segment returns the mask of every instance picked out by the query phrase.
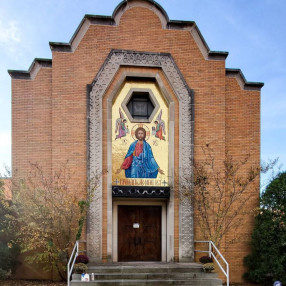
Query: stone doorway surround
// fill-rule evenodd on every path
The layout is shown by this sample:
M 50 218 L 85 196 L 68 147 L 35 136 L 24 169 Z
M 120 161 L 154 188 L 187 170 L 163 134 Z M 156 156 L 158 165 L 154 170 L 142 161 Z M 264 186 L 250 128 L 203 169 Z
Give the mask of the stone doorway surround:
M 179 173 L 179 186 L 183 183 L 182 179 L 184 175 L 192 172 L 194 118 L 193 117 L 193 93 L 187 85 L 171 55 L 166 53 L 158 53 L 112 50 L 88 90 L 88 177 L 91 178 L 96 174 L 102 173 L 102 137 L 102 99 L 112 80 L 115 76 L 121 66 L 158 68 L 163 72 L 174 92 L 179 102 L 179 170 L 175 171 Z M 102 187 L 100 185 L 96 193 L 88 215 L 87 232 L 87 249 L 92 261 L 102 261 L 102 226 L 103 222 L 102 207 Z M 179 261 L 193 261 L 194 253 L 193 209 L 190 200 L 181 196 L 179 206 Z M 112 221 L 113 215 L 111 183 L 111 174 L 108 174 L 107 201 L 107 255 L 111 261 L 114 257 L 113 240 L 113 232 Z M 108 137 L 111 137 L 111 116 L 112 100 L 116 93 L 115 91 L 108 100 Z M 111 139 L 108 139 L 108 156 L 107 160 L 108 169 L 112 170 L 111 161 Z M 172 253 L 169 253 L 167 260 L 172 260 L 174 253 L 174 241 L 172 241 Z M 155 78 L 155 79 L 160 86 L 160 80 Z M 140 78 L 140 74 L 132 75 Z M 172 207 L 172 194 L 170 199 Z M 171 207 L 168 212 L 172 211 Z

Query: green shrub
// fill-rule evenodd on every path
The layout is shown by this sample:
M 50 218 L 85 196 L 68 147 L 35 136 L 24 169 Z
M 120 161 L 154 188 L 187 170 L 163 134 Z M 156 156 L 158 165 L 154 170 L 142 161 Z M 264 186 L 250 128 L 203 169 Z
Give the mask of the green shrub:
M 7 273 L 11 273 L 15 269 L 17 262 L 17 258 L 20 252 L 19 247 L 15 242 L 16 218 L 15 212 L 12 209 L 12 202 L 6 199 L 3 186 L 4 182 L 0 180 L 0 267 L 1 271 L 0 275 L 2 280 L 6 277 Z
M 19 254 L 19 247 L 15 244 L 9 243 L 11 242 L 6 243 L 0 242 L 0 269 L 1 269 L 8 272 L 14 270 L 17 263 L 17 258 Z
M 277 280 L 281 281 L 283 285 L 286 284 L 286 201 L 286 172 L 284 172 L 270 183 L 261 197 L 261 208 L 255 219 L 255 225 L 252 237 L 252 253 L 244 259 L 245 263 L 249 270 L 244 274 L 244 278 L 251 282 L 258 283 L 265 285 L 273 285 L 273 282 Z
M 75 264 L 74 265 L 74 269 L 75 273 L 82 274 L 82 273 L 86 273 L 88 269 L 88 266 L 86 264 L 82 263 L 77 263 Z
M 0 280 L 4 280 L 7 279 L 8 275 L 8 272 L 0 268 Z
M 205 272 L 212 272 L 210 271 L 214 270 L 214 263 L 207 263 L 203 265 L 203 268 Z

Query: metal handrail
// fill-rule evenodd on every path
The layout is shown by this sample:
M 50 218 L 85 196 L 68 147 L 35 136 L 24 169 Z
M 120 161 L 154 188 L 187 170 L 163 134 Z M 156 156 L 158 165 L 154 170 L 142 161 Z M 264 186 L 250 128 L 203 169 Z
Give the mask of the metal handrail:
M 213 257 L 217 264 L 220 268 L 225 276 L 226 276 L 227 280 L 227 286 L 229 286 L 229 265 L 225 258 L 223 256 L 212 241 L 195 241 L 195 243 L 208 243 L 208 251 L 196 250 L 195 251 L 195 252 L 208 253 L 208 255 L 210 258 Z M 224 262 L 226 266 L 226 269 L 224 269 L 214 254 L 212 250 L 213 248 L 219 256 Z
M 67 286 L 70 286 L 70 277 L 72 273 L 76 258 L 77 258 L 79 251 L 79 241 L 76 241 L 67 266 Z M 70 267 L 71 262 L 72 262 L 72 266 Z

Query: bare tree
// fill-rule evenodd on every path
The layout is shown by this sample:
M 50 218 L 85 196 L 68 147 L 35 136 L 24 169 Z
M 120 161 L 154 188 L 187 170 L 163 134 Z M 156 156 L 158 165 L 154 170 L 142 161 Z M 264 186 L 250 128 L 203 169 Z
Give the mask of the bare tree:
M 206 146 L 203 150 L 204 158 L 199 161 L 194 161 L 193 174 L 184 177 L 181 189 L 184 195 L 187 195 L 193 202 L 196 218 L 196 223 L 199 227 L 204 240 L 212 240 L 218 247 L 227 233 L 231 231 L 235 232 L 243 226 L 245 219 L 255 208 L 249 208 L 248 200 L 257 199 L 257 208 L 259 200 L 259 184 L 260 172 L 266 172 L 276 164 L 277 159 L 261 167 L 258 162 L 253 162 L 251 155 L 246 155 L 242 160 L 234 160 L 231 155 L 226 155 L 225 160 L 219 162 L 216 160 L 215 153 L 210 146 Z
M 12 179 L 12 207 L 17 214 L 17 240 L 21 248 L 21 252 L 25 254 L 27 263 L 38 263 L 43 265 L 43 269 L 48 272 L 56 270 L 59 275 L 62 279 L 66 279 L 66 266 L 70 256 L 70 250 L 76 239 L 80 238 L 87 214 L 87 210 L 93 198 L 94 191 L 98 188 L 100 180 L 100 176 L 94 177 L 91 182 L 79 183 L 75 186 L 71 181 L 73 174 L 69 170 L 66 164 L 51 176 L 45 173 L 42 167 L 37 164 L 31 164 L 29 173 L 24 179 L 18 180 Z

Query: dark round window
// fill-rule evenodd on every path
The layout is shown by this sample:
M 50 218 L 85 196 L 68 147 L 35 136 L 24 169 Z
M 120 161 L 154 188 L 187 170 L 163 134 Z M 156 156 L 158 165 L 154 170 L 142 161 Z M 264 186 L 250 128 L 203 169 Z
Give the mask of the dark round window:
M 127 107 L 133 119 L 149 119 L 149 118 L 152 113 L 154 109 L 154 105 L 150 99 L 149 93 L 147 92 L 133 92 L 131 97 L 127 104 Z

